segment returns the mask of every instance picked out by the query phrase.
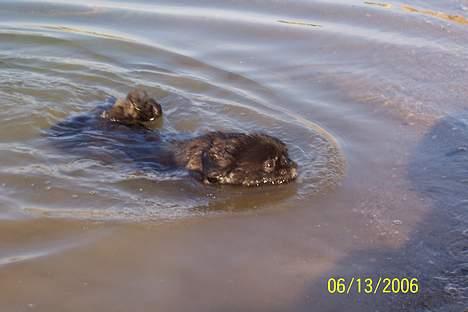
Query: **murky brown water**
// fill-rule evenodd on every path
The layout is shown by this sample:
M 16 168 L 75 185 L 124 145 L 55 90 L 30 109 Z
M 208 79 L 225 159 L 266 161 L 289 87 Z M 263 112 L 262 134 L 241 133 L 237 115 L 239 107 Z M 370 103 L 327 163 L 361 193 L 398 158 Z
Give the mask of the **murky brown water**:
M 175 1 L 82 1 L 73 5 L 66 1 L 0 1 L 0 268 L 0 311 L 437 311 L 463 311 L 468 305 L 468 142 L 468 2 L 464 0 L 387 2 L 359 1 Z M 183 175 L 139 170 L 125 162 L 106 163 L 55 148 L 44 134 L 49 127 L 73 114 L 85 113 L 111 96 L 122 96 L 133 86 L 142 86 L 161 101 L 166 114 L 160 132 L 202 133 L 212 129 L 267 132 L 286 140 L 301 171 L 297 184 L 252 189 L 204 186 Z M 341 277 L 419 277 L 421 290 L 418 295 L 327 295 L 327 279 Z

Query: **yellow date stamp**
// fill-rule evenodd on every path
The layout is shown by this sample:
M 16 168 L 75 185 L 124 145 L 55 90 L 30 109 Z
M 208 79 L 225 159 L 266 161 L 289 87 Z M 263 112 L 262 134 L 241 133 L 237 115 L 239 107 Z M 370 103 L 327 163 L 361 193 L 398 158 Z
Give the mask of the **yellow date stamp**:
M 364 278 L 352 277 L 348 278 L 340 277 L 336 278 L 332 277 L 328 279 L 327 288 L 328 293 L 333 294 L 376 294 L 417 294 L 421 288 L 417 278 L 412 278 L 380 277 L 376 278 L 368 277 Z

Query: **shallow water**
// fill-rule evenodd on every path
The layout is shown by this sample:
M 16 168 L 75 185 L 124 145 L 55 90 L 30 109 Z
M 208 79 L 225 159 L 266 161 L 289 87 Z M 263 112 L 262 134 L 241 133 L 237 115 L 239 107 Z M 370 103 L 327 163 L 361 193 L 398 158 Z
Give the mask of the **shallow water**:
M 131 311 L 337 311 L 461 311 L 468 306 L 468 211 L 468 174 L 466 170 L 468 126 L 468 4 L 465 0 L 388 2 L 358 1 L 203 1 L 195 3 L 188 1 L 83 1 L 75 4 L 53 1 L 0 1 L 0 237 L 0 307 L 6 311 Z M 169 173 L 141 170 L 126 162 L 101 162 L 92 157 L 57 149 L 44 134 L 50 127 L 68 117 L 87 112 L 114 96 L 123 96 L 133 86 L 143 87 L 162 102 L 165 116 L 158 132 L 199 134 L 211 130 L 264 131 L 285 140 L 301 171 L 297 182 L 276 187 L 246 188 L 203 186 L 182 172 Z M 335 277 L 418 277 L 422 288 L 418 295 L 327 295 L 327 279 Z

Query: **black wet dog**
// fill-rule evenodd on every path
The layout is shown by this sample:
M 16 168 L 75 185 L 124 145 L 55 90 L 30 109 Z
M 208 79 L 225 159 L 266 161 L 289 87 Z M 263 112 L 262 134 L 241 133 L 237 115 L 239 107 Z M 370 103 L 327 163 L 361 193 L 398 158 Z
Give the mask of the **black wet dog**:
M 129 93 L 125 99 L 117 99 L 111 107 L 102 112 L 100 116 L 105 119 L 115 122 L 128 125 L 141 124 L 155 120 L 162 117 L 162 109 L 160 104 L 156 102 L 153 98 L 149 97 L 146 91 L 139 89 L 134 89 Z
M 126 97 L 121 99 L 110 98 L 108 102 L 102 105 L 99 105 L 94 109 L 89 112 L 81 113 L 70 117 L 52 126 L 47 132 L 48 137 L 67 137 L 71 138 L 71 136 L 84 134 L 93 135 L 98 138 L 100 133 L 103 138 L 112 131 L 119 129 L 128 132 L 131 127 L 134 131 L 148 129 L 148 124 L 162 118 L 162 110 L 161 105 L 148 95 L 146 91 L 139 89 L 135 89 L 128 93 Z M 79 142 L 79 138 L 75 138 L 77 143 L 81 145 L 86 144 L 85 137 Z
M 154 153 L 153 143 L 159 140 L 159 133 L 150 129 L 157 125 L 153 123 L 162 120 L 162 110 L 161 105 L 148 95 L 146 91 L 139 89 L 134 89 L 124 98 L 117 99 L 113 97 L 89 111 L 73 115 L 47 129 L 44 133 L 54 147 L 61 150 L 74 155 L 107 163 L 128 163 L 134 164 L 139 168 L 149 163 L 143 159 Z M 156 170 L 161 169 L 157 165 Z
M 251 134 L 215 132 L 210 133 L 185 141 L 175 143 L 174 153 L 176 163 L 191 171 L 205 183 L 228 184 L 251 186 L 257 186 L 263 184 L 282 184 L 294 180 L 297 176 L 297 164 L 289 158 L 288 151 L 286 145 L 278 139 L 268 135 L 259 133 Z

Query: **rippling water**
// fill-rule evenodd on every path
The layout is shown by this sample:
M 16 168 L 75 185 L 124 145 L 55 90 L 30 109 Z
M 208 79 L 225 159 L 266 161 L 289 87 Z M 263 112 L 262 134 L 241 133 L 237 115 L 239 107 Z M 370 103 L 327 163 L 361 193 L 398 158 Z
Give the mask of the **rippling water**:
M 319 311 L 461 311 L 468 306 L 468 226 L 467 157 L 468 139 L 468 2 L 464 0 L 388 2 L 372 1 L 170 1 L 83 1 L 76 3 L 53 1 L 0 1 L 0 237 L 0 305 L 4 311 L 132 311 L 308 311 L 320 307 Z M 103 162 L 55 148 L 44 134 L 51 126 L 73 115 L 85 113 L 114 96 L 123 96 L 134 86 L 143 87 L 162 102 L 165 117 L 157 132 L 200 134 L 209 130 L 264 131 L 285 140 L 301 170 L 298 182 L 277 187 L 245 188 L 204 186 L 184 175 L 139 170 L 125 162 Z M 421 288 L 419 295 L 327 295 L 327 278 L 337 277 L 419 277 Z

